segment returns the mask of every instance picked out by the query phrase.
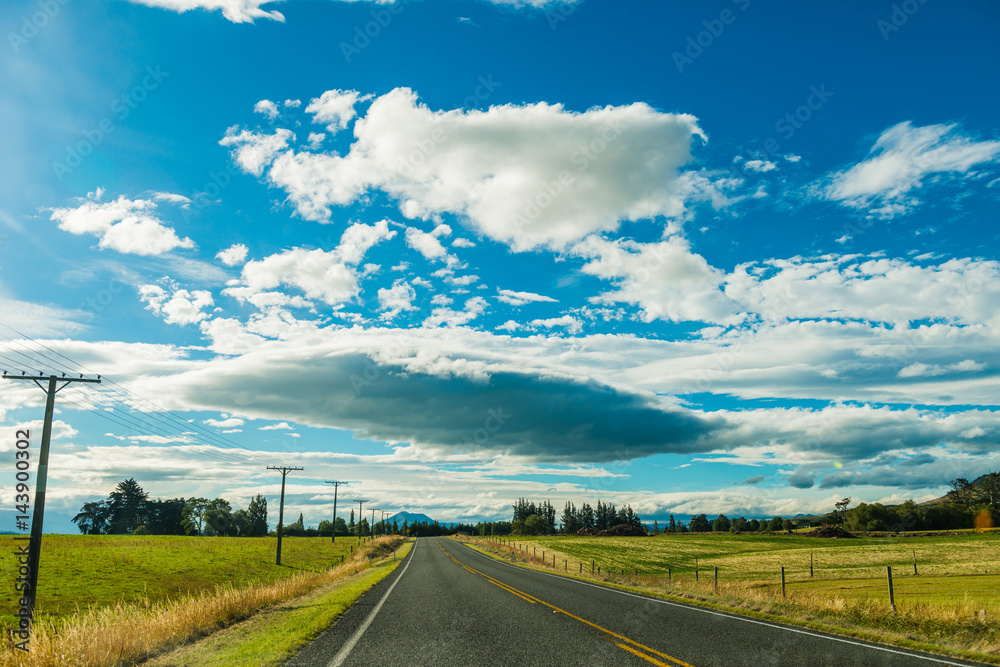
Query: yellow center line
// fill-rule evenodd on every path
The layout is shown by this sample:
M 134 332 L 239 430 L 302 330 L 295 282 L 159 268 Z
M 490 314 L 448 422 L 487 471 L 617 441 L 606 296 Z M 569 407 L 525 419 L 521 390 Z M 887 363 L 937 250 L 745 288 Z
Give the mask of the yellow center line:
M 461 562 L 438 543 L 439 548 L 457 564 L 469 571 L 479 575 L 502 588 L 532 603 L 539 603 L 556 611 L 613 637 L 625 643 L 614 642 L 617 646 L 642 658 L 651 663 L 668 667 L 673 667 L 640 652 L 633 647 L 649 652 L 672 662 L 674 666 L 685 667 L 693 667 L 693 665 L 644 645 L 636 641 L 605 628 L 519 590 Z

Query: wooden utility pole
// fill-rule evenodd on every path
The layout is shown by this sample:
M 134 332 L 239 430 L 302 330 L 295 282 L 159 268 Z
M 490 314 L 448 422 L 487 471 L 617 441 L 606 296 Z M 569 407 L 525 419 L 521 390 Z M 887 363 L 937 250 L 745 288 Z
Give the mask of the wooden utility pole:
M 349 482 L 341 481 L 326 481 L 325 483 L 334 485 L 335 493 L 333 512 L 332 542 L 335 543 L 336 523 L 337 494 L 339 486 L 345 484 L 349 484 Z
M 268 466 L 267 469 L 280 471 L 282 475 L 282 483 L 279 510 L 279 521 L 277 527 L 277 538 L 276 565 L 281 566 L 282 529 L 283 525 L 283 508 L 285 492 L 285 481 L 287 473 L 291 471 L 302 471 L 303 467 Z
M 359 502 L 358 527 L 359 545 L 361 540 L 362 534 L 363 506 L 364 503 L 368 502 L 368 499 L 355 499 L 351 502 Z
M 72 382 L 101 383 L 100 374 L 96 379 L 76 378 L 58 377 L 54 375 L 17 376 L 9 375 L 4 371 L 3 378 L 10 380 L 31 380 L 46 393 L 46 404 L 42 435 L 36 472 L 35 497 L 31 523 L 31 530 L 28 551 L 28 571 L 22 594 L 27 603 L 29 631 L 33 618 L 36 597 L 43 522 L 48 463 L 55 398 L 56 394 Z M 47 385 L 43 385 L 41 381 L 47 381 Z

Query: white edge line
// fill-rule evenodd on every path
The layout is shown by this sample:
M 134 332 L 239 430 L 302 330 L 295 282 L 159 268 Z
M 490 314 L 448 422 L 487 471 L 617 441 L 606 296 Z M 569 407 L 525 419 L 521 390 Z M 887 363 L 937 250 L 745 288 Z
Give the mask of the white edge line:
M 408 555 L 406 564 L 403 569 L 381 599 L 362 624 L 334 657 L 328 665 L 328 667 L 340 667 L 349 655 L 361 637 L 373 621 L 377 614 L 405 573 L 413 559 L 412 556 L 419 538 L 418 537 Z
M 949 665 L 957 667 L 967 667 L 971 664 L 977 664 L 968 662 L 960 663 L 952 662 L 929 656 L 895 649 L 872 643 L 865 643 L 831 635 L 822 634 L 788 626 L 729 613 L 724 613 L 698 606 L 679 603 L 658 598 L 636 594 L 614 588 L 591 583 L 577 579 L 516 566 L 483 554 L 463 543 L 457 542 L 474 553 L 502 565 L 516 569 L 583 585 L 631 597 L 666 605 L 732 619 L 823 639 L 915 658 L 944 665 Z

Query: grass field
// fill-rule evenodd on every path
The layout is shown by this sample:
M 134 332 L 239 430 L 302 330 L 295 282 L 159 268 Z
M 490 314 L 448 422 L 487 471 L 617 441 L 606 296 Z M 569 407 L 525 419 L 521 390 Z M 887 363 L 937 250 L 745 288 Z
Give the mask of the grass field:
M 271 582 L 296 572 L 325 570 L 340 562 L 342 554 L 349 557 L 351 545 L 357 548 L 358 538 L 338 538 L 335 546 L 325 538 L 282 538 L 282 566 L 275 566 L 276 538 L 224 538 L 169 536 L 122 536 L 46 535 L 43 540 L 36 611 L 39 618 L 60 618 L 90 607 L 101 607 L 144 599 L 155 602 L 212 589 L 219 584 L 228 583 L 238 587 L 253 582 Z M 14 580 L 17 569 L 13 536 L 0 536 L 0 572 L 7 573 L 8 580 L 0 584 L 0 623 L 12 624 L 17 607 Z
M 1000 533 L 916 536 L 857 539 L 825 539 L 791 535 L 664 535 L 644 538 L 553 536 L 474 539 L 476 545 L 527 565 L 576 576 L 596 578 L 612 585 L 631 587 L 654 595 L 675 598 L 858 637 L 1000 664 Z M 896 610 L 890 607 L 886 567 L 892 567 Z M 782 596 L 780 568 L 785 567 L 786 591 Z M 720 575 L 717 588 L 714 575 L 716 566 Z M 912 570 L 915 554 L 918 574 Z M 814 575 L 810 577 L 810 556 Z
M 283 542 L 283 567 L 274 566 L 274 539 L 195 538 L 108 538 L 82 536 L 47 539 L 49 570 L 42 564 L 40 597 L 49 612 L 36 619 L 28 652 L 16 651 L 9 637 L 0 650 L 0 667 L 115 667 L 135 664 L 253 617 L 259 612 L 333 586 L 348 583 L 347 589 L 332 594 L 331 602 L 339 604 L 361 590 L 350 583 L 381 567 L 391 566 L 394 552 L 405 540 L 395 536 L 371 541 L 357 547 L 357 540 L 338 540 L 336 548 L 323 538 L 293 538 Z M 81 597 L 73 601 L 74 591 Z

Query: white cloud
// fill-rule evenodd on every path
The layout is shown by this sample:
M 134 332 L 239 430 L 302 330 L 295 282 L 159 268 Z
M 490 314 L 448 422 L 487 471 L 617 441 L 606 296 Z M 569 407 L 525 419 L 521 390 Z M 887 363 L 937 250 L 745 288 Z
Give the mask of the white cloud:
M 916 127 L 907 120 L 884 131 L 873 146 L 865 160 L 843 171 L 832 174 L 821 191 L 825 198 L 859 209 L 874 208 L 871 212 L 886 217 L 907 211 L 919 202 L 911 191 L 921 187 L 928 178 L 936 175 L 951 176 L 967 174 L 976 165 L 995 161 L 1000 154 L 1000 141 L 978 141 L 960 132 L 956 124 Z
M 776 169 L 776 165 L 772 162 L 765 160 L 751 160 L 746 162 L 744 166 L 747 170 L 759 172 L 767 172 Z
M 477 245 L 472 241 L 462 237 L 457 237 L 452 241 L 451 245 L 454 247 L 467 248 L 471 248 Z
M 220 145 L 233 147 L 231 151 L 233 158 L 241 169 L 256 176 L 261 176 L 265 167 L 270 164 L 295 136 L 291 131 L 283 128 L 277 129 L 273 135 L 260 134 L 246 130 L 237 132 L 237 127 L 229 127 L 223 139 L 219 140 Z
M 932 377 L 939 376 L 955 372 L 974 372 L 982 370 L 986 367 L 985 364 L 979 363 L 972 360 L 964 360 L 964 361 L 944 366 L 936 364 L 913 363 L 901 369 L 898 374 L 899 378 L 922 377 Z
M 266 99 L 264 99 L 257 102 L 254 108 L 254 113 L 260 113 L 266 116 L 270 119 L 273 119 L 278 116 L 279 111 L 275 103 Z
M 476 296 L 467 300 L 462 311 L 458 311 L 445 307 L 435 308 L 427 319 L 423 323 L 425 327 L 438 327 L 444 325 L 451 327 L 458 327 L 469 323 L 477 318 L 488 309 L 488 304 L 484 298 Z
M 316 149 L 322 144 L 326 137 L 326 133 L 309 133 L 307 140 L 310 148 Z
M 86 199 L 77 199 L 79 206 L 50 209 L 50 218 L 59 223 L 59 228 L 76 235 L 89 234 L 99 238 L 99 247 L 112 249 L 125 254 L 146 255 L 161 255 L 177 248 L 194 248 L 194 242 L 187 238 L 180 238 L 173 229 L 156 216 L 157 205 L 154 201 L 141 199 L 131 200 L 122 195 L 116 200 L 102 204 L 95 192 Z M 164 199 L 164 193 L 160 193 L 160 200 Z
M 570 335 L 576 335 L 582 331 L 582 322 L 578 319 L 569 315 L 565 315 L 557 318 L 541 319 L 536 319 L 530 322 L 529 325 L 536 328 L 565 328 Z
M 938 265 L 923 266 L 902 260 L 858 255 L 829 255 L 817 258 L 795 258 L 740 265 L 726 279 L 725 294 L 743 308 L 771 319 L 829 318 L 890 322 L 905 322 L 919 320 L 945 320 L 969 324 L 989 322 L 1000 309 L 1000 262 L 966 258 L 949 260 Z
M 458 264 L 458 259 L 447 251 L 439 239 L 439 237 L 450 235 L 451 231 L 450 226 L 441 224 L 436 227 L 432 232 L 428 233 L 413 227 L 407 227 L 405 233 L 406 242 L 408 246 L 416 250 L 426 259 L 430 261 L 443 261 L 449 266 L 454 266 Z
M 370 190 L 382 190 L 398 200 L 401 212 L 409 218 L 432 219 L 443 212 L 458 215 L 479 233 L 523 251 L 545 245 L 559 249 L 595 231 L 616 229 L 621 221 L 684 215 L 686 199 L 693 196 L 722 204 L 724 199 L 706 178 L 682 177 L 677 171 L 689 162 L 692 139 L 704 136 L 691 115 L 661 113 L 642 103 L 570 113 L 558 104 L 505 105 L 479 110 L 433 111 L 418 102 L 413 91 L 401 87 L 375 99 L 353 128 L 356 140 L 348 154 L 300 152 L 285 147 L 288 135 L 266 137 L 232 128 L 224 141 L 252 146 L 267 145 L 266 160 L 235 155 L 241 167 L 256 175 L 274 158 L 267 179 L 284 190 L 302 218 L 324 221 L 330 218 L 330 207 L 350 205 Z M 333 100 L 342 98 L 343 91 L 331 91 Z
M 165 201 L 174 204 L 181 205 L 183 209 L 189 207 L 192 202 L 188 197 L 174 193 L 160 192 L 153 192 L 152 194 L 155 201 Z
M 283 15 L 277 11 L 267 11 L 260 8 L 264 5 L 274 4 L 279 0 L 129 0 L 131 3 L 160 8 L 180 13 L 194 9 L 221 10 L 225 18 L 234 23 L 253 23 L 255 19 L 264 18 L 279 21 L 284 21 Z
M 378 293 L 379 308 L 384 311 L 380 317 L 385 320 L 391 320 L 404 311 L 418 310 L 412 303 L 416 297 L 416 293 L 412 286 L 404 280 L 400 279 L 394 282 L 391 288 L 379 288 Z
M 290 108 L 298 108 L 301 104 L 301 100 L 295 99 L 286 99 L 283 103 L 285 107 Z
M 248 254 L 248 247 L 244 244 L 234 244 L 228 248 L 219 252 L 216 256 L 221 262 L 227 266 L 234 266 L 243 262 L 246 258 Z
M 291 430 L 294 428 L 286 422 L 280 422 L 280 423 L 258 427 L 258 430 L 266 431 L 269 430 Z
M 582 269 L 583 273 L 614 281 L 617 289 L 591 298 L 592 303 L 609 304 L 620 302 L 635 304 L 641 308 L 644 321 L 662 319 L 672 321 L 701 321 L 717 323 L 736 323 L 740 318 L 738 306 L 721 290 L 725 274 L 707 263 L 703 257 L 691 252 L 688 242 L 680 237 L 673 236 L 662 242 L 644 244 L 626 240 L 608 240 L 593 236 L 574 246 L 573 252 L 590 260 Z
M 200 323 L 209 316 L 201 310 L 214 305 L 214 301 L 210 292 L 201 290 L 188 291 L 169 284 L 170 292 L 157 285 L 147 284 L 139 287 L 139 299 L 147 304 L 146 308 L 156 314 L 163 316 L 166 323 L 183 325 Z
M 338 247 L 331 251 L 316 249 L 293 248 L 244 265 L 241 278 L 242 285 L 250 289 L 250 293 L 259 293 L 285 284 L 302 290 L 307 298 L 319 299 L 331 305 L 342 303 L 354 298 L 359 292 L 359 274 L 356 267 L 370 248 L 379 242 L 393 238 L 397 232 L 389 230 L 387 221 L 383 220 L 373 225 L 357 223 L 347 228 L 342 235 Z
M 231 428 L 241 426 L 245 423 L 243 419 L 232 417 L 227 417 L 223 415 L 225 418 L 221 420 L 209 419 L 204 420 L 203 423 L 210 426 L 218 428 Z
M 354 90 L 346 91 L 335 89 L 324 92 L 319 98 L 312 99 L 304 111 L 313 115 L 314 122 L 320 124 L 326 124 L 327 128 L 331 133 L 335 134 L 339 131 L 347 128 L 348 124 L 356 115 L 355 105 L 360 101 L 366 101 L 371 99 L 371 95 L 362 96 L 359 92 Z
M 504 289 L 499 289 L 498 292 L 497 300 L 507 303 L 514 306 L 520 306 L 530 302 L 549 302 L 554 303 L 558 300 L 549 297 L 528 292 L 515 291 Z

